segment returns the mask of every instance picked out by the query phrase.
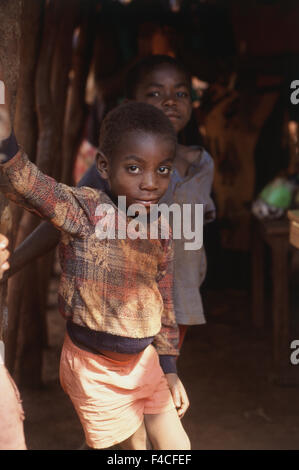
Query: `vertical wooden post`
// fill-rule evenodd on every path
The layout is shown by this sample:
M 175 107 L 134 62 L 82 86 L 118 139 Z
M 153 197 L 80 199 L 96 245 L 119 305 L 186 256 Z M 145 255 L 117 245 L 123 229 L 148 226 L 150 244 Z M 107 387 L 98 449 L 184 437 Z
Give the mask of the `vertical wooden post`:
M 252 320 L 253 326 L 257 328 L 264 328 L 265 312 L 264 285 L 264 241 L 259 232 L 259 226 L 253 217 L 252 224 L 252 236 L 251 259 L 251 288 L 252 306 L 251 304 Z
M 93 55 L 95 32 L 95 2 L 91 1 L 87 3 L 81 0 L 81 5 L 83 18 L 80 24 L 78 33 L 77 44 L 74 55 L 73 70 L 73 77 L 70 87 L 66 111 L 66 120 L 63 144 L 63 154 L 62 181 L 67 184 L 72 184 L 72 172 L 74 161 L 82 136 L 83 129 L 86 116 L 85 93 L 86 87 L 86 83 Z
M 272 260 L 273 265 L 272 268 L 273 294 L 273 303 L 272 307 L 273 313 L 273 342 L 274 350 L 273 352 L 275 365 L 279 370 L 289 365 L 290 346 L 289 335 L 289 325 L 290 321 L 289 302 L 289 293 L 288 258 L 289 242 L 285 235 L 281 236 L 277 235 L 271 242 Z
M 20 62 L 20 76 L 18 86 L 15 121 L 15 133 L 19 142 L 34 162 L 36 155 L 36 144 L 38 135 L 37 126 L 37 120 L 35 106 L 35 86 L 34 88 L 37 61 L 40 45 L 40 38 L 42 27 L 42 17 L 44 4 L 44 0 L 37 2 L 34 0 L 26 0 L 23 5 L 21 24 L 21 34 L 22 40 L 20 46 L 20 55 L 22 59 Z M 7 332 L 6 351 L 6 363 L 11 373 L 13 373 L 17 351 L 17 345 L 22 304 L 23 304 L 23 292 L 26 277 L 26 273 L 20 272 L 10 279 L 8 285 L 8 296 L 9 320 Z M 15 233 L 15 244 L 16 246 L 23 241 L 24 237 L 30 233 L 30 229 L 26 231 L 26 213 L 16 206 L 11 204 L 14 217 Z
M 36 163 L 43 172 L 52 175 L 55 169 L 57 153 L 59 153 L 59 143 L 62 133 L 59 126 L 63 126 L 65 107 L 65 100 L 70 62 L 65 60 L 63 64 L 61 52 L 55 54 L 55 49 L 60 48 L 71 56 L 72 41 L 75 13 L 73 9 L 70 13 L 65 8 L 74 8 L 74 1 L 70 7 L 69 2 L 62 2 L 58 0 L 52 0 L 44 4 L 44 11 L 41 43 L 33 85 L 35 85 L 35 102 L 37 111 L 38 133 L 36 159 Z M 46 329 L 45 312 L 47 297 L 48 283 L 52 265 L 53 255 L 49 253 L 47 257 L 24 268 L 22 272 L 16 275 L 16 281 L 10 297 L 13 317 L 19 319 L 19 327 L 16 332 L 16 323 L 11 321 L 8 361 L 8 366 L 13 373 L 16 381 L 20 387 L 39 387 L 42 383 L 42 354 L 46 336 Z M 18 236 L 18 242 L 23 241 L 26 236 L 31 233 L 40 220 L 28 212 L 24 212 Z M 58 80 L 58 63 L 55 68 L 54 80 L 55 90 L 52 89 L 53 65 L 55 63 L 54 56 L 60 60 L 61 81 Z M 67 37 L 61 34 L 63 21 Z M 20 298 L 20 292 L 22 300 L 21 305 L 17 305 L 16 297 Z M 18 290 L 19 296 L 13 295 Z M 59 41 L 59 40 L 63 43 L 63 48 Z M 35 290 L 31 289 L 34 284 Z
M 19 51 L 21 26 L 20 26 L 22 7 L 22 0 L 2 0 L 0 11 L 0 57 L 4 67 L 5 79 L 6 83 L 9 88 L 11 99 L 11 110 L 12 122 L 14 117 L 15 111 L 17 89 L 19 73 Z M 13 230 L 13 220 L 12 215 L 8 201 L 0 193 L 0 231 L 9 237 Z M 6 297 L 7 287 L 5 285 L 0 287 L 0 340 L 3 339 L 7 325 L 8 319 L 7 314 Z

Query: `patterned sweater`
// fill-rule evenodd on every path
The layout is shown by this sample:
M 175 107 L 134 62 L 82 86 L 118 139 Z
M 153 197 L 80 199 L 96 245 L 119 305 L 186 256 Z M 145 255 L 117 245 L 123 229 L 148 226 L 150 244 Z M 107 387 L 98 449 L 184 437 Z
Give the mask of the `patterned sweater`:
M 112 205 L 117 215 L 117 207 L 105 192 L 87 187 L 73 188 L 57 182 L 52 178 L 43 174 L 27 157 L 24 152 L 20 151 L 11 159 L 0 166 L 6 181 L 0 188 L 8 198 L 30 211 L 49 221 L 62 231 L 60 253 L 62 272 L 59 290 L 59 308 L 63 316 L 75 325 L 84 327 L 93 332 L 105 333 L 120 338 L 149 339 L 148 344 L 152 341 L 159 355 L 173 356 L 173 360 L 178 354 L 178 330 L 175 318 L 172 296 L 172 286 L 173 282 L 172 267 L 173 250 L 171 239 L 117 239 L 99 239 L 96 234 L 96 226 L 100 219 L 96 214 L 97 207 L 103 203 Z M 133 219 L 124 215 L 127 225 Z M 116 234 L 118 229 L 116 216 Z

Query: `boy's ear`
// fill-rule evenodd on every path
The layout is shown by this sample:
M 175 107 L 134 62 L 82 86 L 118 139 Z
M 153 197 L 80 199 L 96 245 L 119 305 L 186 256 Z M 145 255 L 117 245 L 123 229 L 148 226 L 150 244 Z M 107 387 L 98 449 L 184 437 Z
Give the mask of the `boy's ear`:
M 109 163 L 108 159 L 104 153 L 99 149 L 98 149 L 96 157 L 96 162 L 97 168 L 102 178 L 107 180 L 109 177 Z

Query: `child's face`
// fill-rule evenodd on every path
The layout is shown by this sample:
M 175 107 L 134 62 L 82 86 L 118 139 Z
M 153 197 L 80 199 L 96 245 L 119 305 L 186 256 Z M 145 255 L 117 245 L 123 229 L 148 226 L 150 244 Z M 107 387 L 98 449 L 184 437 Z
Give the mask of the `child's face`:
M 151 104 L 162 110 L 170 119 L 177 133 L 181 131 L 186 125 L 191 117 L 192 107 L 190 92 L 187 79 L 184 73 L 175 67 L 168 64 L 163 64 L 156 68 L 150 73 L 143 78 L 137 88 L 135 97 L 136 101 L 139 101 Z
M 149 211 L 151 203 L 156 205 L 165 192 L 169 183 L 172 165 L 175 154 L 175 143 L 168 138 L 150 133 L 132 131 L 122 137 L 115 149 L 111 161 L 102 154 L 98 160 L 98 168 L 102 176 L 108 180 L 112 196 L 126 196 L 127 207 L 134 203 L 142 204 Z

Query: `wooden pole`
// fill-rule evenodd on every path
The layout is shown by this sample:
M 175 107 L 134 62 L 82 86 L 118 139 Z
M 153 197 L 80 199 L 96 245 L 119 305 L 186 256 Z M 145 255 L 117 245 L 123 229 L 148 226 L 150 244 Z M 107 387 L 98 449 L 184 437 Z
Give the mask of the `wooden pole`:
M 21 26 L 20 26 L 22 7 L 22 0 L 1 0 L 0 11 L 0 58 L 3 64 L 6 84 L 8 86 L 11 98 L 11 109 L 12 123 L 15 113 L 16 99 L 20 60 L 19 53 Z M 13 228 L 13 220 L 12 215 L 8 201 L 0 193 L 0 232 L 4 234 L 10 238 Z M 4 339 L 8 321 L 6 299 L 7 287 L 5 284 L 0 287 L 0 340 Z
M 20 72 L 17 97 L 15 123 L 15 131 L 18 141 L 34 162 L 36 156 L 37 128 L 37 120 L 35 106 L 35 97 L 34 86 L 37 62 L 39 51 L 44 1 L 26 0 L 23 5 L 21 21 L 21 34 L 22 40 L 20 46 L 20 55 L 22 59 L 20 63 Z M 17 350 L 17 344 L 25 278 L 23 271 L 10 279 L 8 285 L 9 322 L 7 332 L 6 351 L 6 362 L 10 371 L 13 372 Z M 21 242 L 25 235 L 26 231 L 26 223 L 25 212 L 11 203 L 14 218 L 15 236 L 15 244 L 16 246 Z
M 44 173 L 60 177 L 55 172 L 61 153 L 61 146 L 68 82 L 71 60 L 73 31 L 78 11 L 76 7 L 77 1 L 66 0 L 62 2 L 58 0 L 51 0 L 44 5 L 44 18 L 42 32 L 42 37 L 35 77 L 35 104 L 37 112 L 38 132 L 36 163 Z M 33 263 L 16 276 L 16 280 L 11 290 L 10 303 L 10 313 L 15 321 L 11 321 L 8 361 L 7 365 L 14 374 L 15 379 L 20 387 L 39 387 L 42 383 L 42 352 L 47 338 L 46 319 L 46 310 L 48 286 L 53 262 L 53 252 L 45 257 Z M 33 231 L 39 221 L 36 217 L 24 211 L 18 235 L 18 242 L 21 243 L 27 235 Z M 16 328 L 16 321 L 19 317 L 19 328 Z M 15 300 L 22 298 L 21 303 Z
M 80 144 L 87 112 L 85 101 L 85 97 L 86 83 L 93 55 L 95 32 L 95 9 L 96 1 L 85 2 L 81 0 L 81 5 L 82 19 L 78 31 L 77 44 L 75 48 L 72 73 L 73 77 L 71 82 L 67 104 L 64 136 L 63 141 L 63 158 L 62 181 L 67 184 L 72 184 L 72 173 L 75 157 Z

